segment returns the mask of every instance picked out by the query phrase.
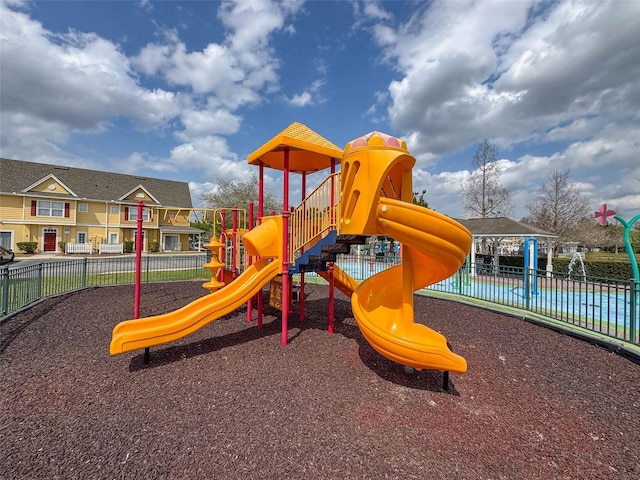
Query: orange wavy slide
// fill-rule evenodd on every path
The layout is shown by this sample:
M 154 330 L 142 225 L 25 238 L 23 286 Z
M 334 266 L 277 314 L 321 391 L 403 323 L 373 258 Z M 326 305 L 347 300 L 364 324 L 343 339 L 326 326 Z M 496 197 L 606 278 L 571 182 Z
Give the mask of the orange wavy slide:
M 349 297 L 351 297 L 354 290 L 358 287 L 359 282 L 352 277 L 347 273 L 336 265 L 334 263 L 334 286 L 343 293 Z M 319 271 L 317 274 L 327 281 L 330 281 L 329 275 L 329 271 Z
M 450 218 L 428 209 L 409 203 L 382 197 L 377 206 L 378 231 L 403 243 L 403 263 L 379 273 L 360 283 L 355 289 L 351 298 L 352 308 L 357 323 L 365 338 L 375 350 L 392 361 L 419 369 L 430 369 L 463 373 L 468 369 L 464 358 L 450 351 L 445 336 L 423 325 L 414 322 L 413 292 L 447 278 L 456 272 L 464 262 L 472 240 L 471 233 L 464 227 Z
M 198 299 L 180 309 L 161 315 L 121 322 L 114 328 L 109 352 L 113 355 L 164 344 L 184 337 L 235 310 L 256 294 L 272 279 L 282 272 L 281 258 L 282 244 L 282 224 L 281 217 L 264 217 L 263 223 L 244 236 L 243 241 L 247 254 L 263 257 L 249 267 L 231 283 L 223 288 Z

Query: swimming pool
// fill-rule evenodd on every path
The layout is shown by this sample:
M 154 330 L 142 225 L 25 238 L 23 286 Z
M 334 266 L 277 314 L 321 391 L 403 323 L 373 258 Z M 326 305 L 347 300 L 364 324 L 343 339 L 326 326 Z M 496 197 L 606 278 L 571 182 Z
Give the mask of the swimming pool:
M 636 301 L 636 313 L 632 315 L 632 296 L 630 283 L 599 279 L 576 280 L 559 277 L 547 278 L 546 272 L 537 271 L 536 288 L 526 293 L 522 269 L 509 268 L 497 275 L 480 275 L 473 277 L 467 277 L 460 271 L 453 276 L 426 288 L 428 290 L 464 296 L 525 310 L 583 327 L 597 332 L 638 343 L 640 312 Z M 376 261 L 369 257 L 359 258 L 339 258 L 336 264 L 347 273 L 357 280 L 363 280 L 401 262 L 400 257 L 385 258 L 384 261 Z

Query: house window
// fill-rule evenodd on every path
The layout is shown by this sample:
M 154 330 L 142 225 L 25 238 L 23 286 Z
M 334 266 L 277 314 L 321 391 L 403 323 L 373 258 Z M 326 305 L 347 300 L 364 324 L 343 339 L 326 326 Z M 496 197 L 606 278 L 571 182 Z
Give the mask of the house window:
M 88 212 L 88 204 L 86 203 L 79 203 L 78 206 L 78 211 L 84 213 Z
M 118 233 L 109 233 L 109 244 L 118 244 Z
M 12 247 L 12 232 L 10 231 L 0 231 L 0 246 L 5 247 L 3 248 L 11 249 Z
M 120 210 L 119 205 L 112 205 L 110 208 L 110 213 L 113 214 L 119 214 L 120 212 Z
M 42 217 L 59 217 L 61 218 L 65 216 L 65 202 L 47 201 L 41 201 L 37 201 L 37 216 Z
M 138 207 L 128 207 L 128 220 L 131 221 L 137 221 L 137 219 Z M 149 222 L 150 220 L 150 209 L 144 207 L 143 212 L 143 216 L 142 218 L 143 222 Z
M 169 251 L 180 251 L 181 249 L 181 244 L 179 235 L 165 235 L 164 238 L 164 250 Z
M 87 233 L 85 232 L 78 232 L 77 234 L 77 238 L 76 242 L 79 244 L 82 244 L 87 243 Z

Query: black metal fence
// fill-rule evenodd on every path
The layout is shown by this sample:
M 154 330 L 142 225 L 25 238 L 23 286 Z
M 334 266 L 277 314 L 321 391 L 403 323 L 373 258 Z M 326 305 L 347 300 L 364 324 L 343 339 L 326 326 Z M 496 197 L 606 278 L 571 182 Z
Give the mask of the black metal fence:
M 26 266 L 3 266 L 0 272 L 0 318 L 24 307 L 40 299 L 89 287 L 125 284 L 131 284 L 135 282 L 136 256 L 124 256 L 122 257 L 109 257 L 87 258 L 43 262 Z M 206 280 L 210 278 L 210 271 L 202 266 L 207 262 L 207 254 L 196 255 L 156 256 L 151 255 L 142 257 L 141 264 L 141 283 L 179 281 L 199 279 Z
M 565 325 L 606 336 L 628 344 L 640 346 L 640 285 L 633 280 L 623 281 L 579 275 L 549 274 L 545 271 L 510 267 L 497 267 L 489 270 L 478 268 L 473 272 L 465 266 L 453 276 L 426 289 L 457 297 L 476 299 L 532 313 Z M 135 283 L 135 256 L 76 259 L 44 262 L 27 266 L 3 266 L 0 271 L 0 317 L 4 317 L 43 298 L 91 287 Z M 205 253 L 193 255 L 149 255 L 142 258 L 140 280 L 144 283 L 210 279 L 210 271 L 202 266 L 208 261 Z M 358 280 L 363 280 L 385 269 L 400 263 L 400 257 L 392 254 L 384 256 L 338 255 L 337 265 Z

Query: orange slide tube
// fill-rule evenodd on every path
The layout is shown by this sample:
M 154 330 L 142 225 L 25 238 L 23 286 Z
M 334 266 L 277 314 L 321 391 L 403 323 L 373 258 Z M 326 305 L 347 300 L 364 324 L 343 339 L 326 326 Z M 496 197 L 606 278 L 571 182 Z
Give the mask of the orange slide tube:
M 365 280 L 356 287 L 351 298 L 353 312 L 357 323 L 365 338 L 376 351 L 392 361 L 419 369 L 430 369 L 463 373 L 468 369 L 464 358 L 450 351 L 445 336 L 423 325 L 414 322 L 413 301 L 413 292 L 449 277 L 461 266 L 471 245 L 471 233 L 464 227 L 450 218 L 428 209 L 409 203 L 382 197 L 377 204 L 377 228 L 381 234 L 389 236 L 403 243 L 402 264 L 379 273 Z
M 334 286 L 343 293 L 349 297 L 351 297 L 354 291 L 357 287 L 359 283 L 352 277 L 347 273 L 336 265 L 334 263 Z M 329 281 L 329 272 L 324 271 L 317 272 L 319 276 L 328 281 Z
M 198 299 L 191 303 L 175 311 L 145 318 L 124 321 L 114 327 L 109 352 L 113 355 L 164 344 L 180 339 L 194 332 L 207 324 L 220 318 L 240 307 L 250 298 L 257 294 L 269 281 L 282 272 L 280 256 L 282 249 L 282 217 L 264 217 L 262 225 L 248 232 L 242 239 L 248 254 L 263 257 L 252 265 L 231 283 L 223 288 Z

